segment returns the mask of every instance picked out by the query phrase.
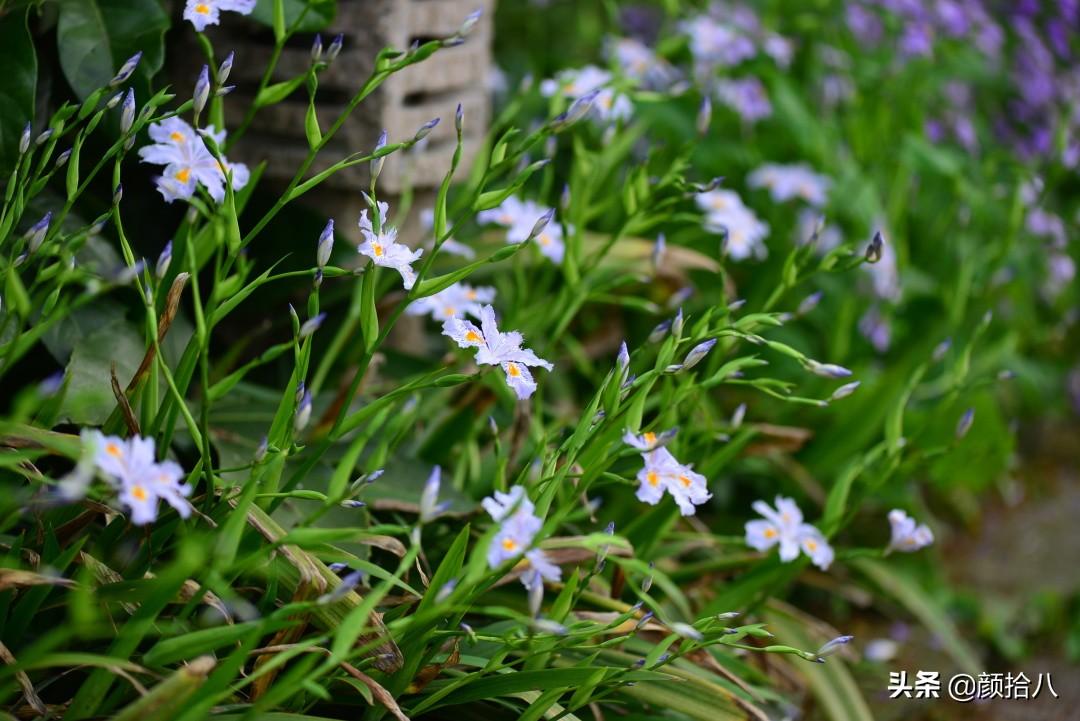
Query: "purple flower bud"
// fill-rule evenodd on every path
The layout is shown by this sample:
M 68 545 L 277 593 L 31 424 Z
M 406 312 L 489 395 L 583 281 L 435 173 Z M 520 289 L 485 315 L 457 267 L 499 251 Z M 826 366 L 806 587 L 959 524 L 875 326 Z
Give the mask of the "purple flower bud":
M 62 388 L 65 378 L 65 371 L 60 370 L 54 373 L 41 381 L 38 386 L 38 393 L 44 397 L 52 397 Z
M 654 615 L 654 611 L 647 611 L 635 625 L 635 630 L 639 630 L 645 626 L 652 618 Z
M 294 419 L 294 432 L 299 433 L 309 424 L 312 411 L 312 400 L 310 392 L 305 392 L 297 408 Z
M 630 362 L 630 358 L 626 342 L 624 340 L 621 344 L 617 359 L 617 365 L 619 368 L 624 370 L 628 368 Z
M 657 238 L 652 251 L 651 260 L 654 274 L 659 272 L 663 264 L 666 253 L 666 239 L 664 234 L 660 233 Z
M 652 343 L 656 343 L 663 339 L 667 334 L 671 327 L 671 320 L 666 320 L 654 327 L 647 339 L 648 342 Z
M 32 131 L 32 123 L 27 122 L 20 137 L 19 148 L 19 154 L 21 155 L 26 153 L 29 148 Z
M 118 285 L 126 285 L 132 282 L 143 270 L 145 266 L 145 260 L 139 259 L 131 266 L 125 266 L 118 271 L 114 277 L 114 282 Z
M 231 50 L 219 67 L 217 75 L 218 84 L 224 84 L 227 80 L 233 67 L 235 53 Z
M 528 605 L 530 614 L 534 619 L 539 618 L 544 595 L 544 585 L 539 573 L 536 569 L 531 569 L 525 573 L 533 576 L 527 587 L 528 593 Z
M 203 110 L 209 97 L 210 85 L 209 70 L 208 65 L 204 65 L 200 73 L 196 83 L 193 95 L 193 110 L 196 120 Z
M 215 97 L 223 97 L 231 93 L 236 89 L 235 85 L 220 86 L 215 92 Z
M 127 81 L 133 73 L 140 61 L 143 53 L 139 51 L 128 59 L 124 63 L 109 84 L 109 87 L 116 87 Z
M 329 63 L 333 62 L 340 53 L 343 46 L 343 34 L 338 33 L 333 39 L 326 52 L 325 61 Z
M 441 118 L 434 118 L 426 123 L 418 129 L 413 139 L 413 142 L 418 142 L 428 136 L 433 129 L 439 124 Z
M 420 522 L 425 523 L 435 519 L 440 514 L 441 510 L 438 503 L 438 498 L 441 482 L 441 466 L 435 466 L 426 482 L 420 498 Z
M 170 239 L 164 247 L 155 264 L 155 274 L 158 279 L 163 279 L 167 272 L 171 263 L 172 255 L 172 242 Z
M 362 571 L 353 571 L 342 579 L 340 584 L 328 593 L 324 594 L 317 599 L 316 603 L 323 605 L 338 601 L 346 597 L 352 590 L 358 586 L 363 579 L 364 575 Z
M 23 237 L 29 241 L 27 250 L 31 253 L 35 252 L 42 244 L 48 232 L 52 216 L 52 211 L 49 211 L 36 223 L 27 230 Z
M 384 155 L 372 159 L 370 166 L 371 183 L 374 184 L 382 170 L 385 159 Z M 374 148 L 373 153 L 377 153 L 388 144 L 388 134 L 386 130 L 383 130 L 380 135 Z
M 583 118 L 592 108 L 597 96 L 599 95 L 600 89 L 595 89 L 573 101 L 569 108 L 550 122 L 551 128 L 557 132 L 565 129 Z
M 351 499 L 342 502 L 342 507 L 353 509 L 362 508 L 367 506 L 366 502 L 359 500 Z
M 672 632 L 684 638 L 695 641 L 699 641 L 703 640 L 704 636 L 699 630 L 688 624 L 680 622 L 672 622 L 669 627 Z
M 113 205 L 117 205 L 121 202 L 123 195 L 123 189 L 122 182 L 115 187 L 113 195 L 112 200 Z
M 968 408 L 958 421 L 955 431 L 955 435 L 957 439 L 963 439 L 970 430 L 973 424 L 974 418 L 974 408 Z
M 462 104 L 458 103 L 455 114 L 455 126 L 457 134 L 460 135 L 463 131 L 463 127 L 464 113 Z
M 341 562 L 335 562 L 328 565 L 329 569 L 336 574 L 348 569 L 349 568 L 348 564 Z
M 732 429 L 736 429 L 740 428 L 743 422 L 747 408 L 746 403 L 741 403 L 736 408 L 732 415 L 730 423 Z
M 120 125 L 121 133 L 126 134 L 131 128 L 134 120 L 136 108 L 134 90 L 129 88 L 126 94 L 123 102 Z
M 108 100 L 106 104 L 106 108 L 111 109 L 115 108 L 120 103 L 123 98 L 125 94 L 123 91 L 119 91 Z
M 700 105 L 696 121 L 696 129 L 699 135 L 703 136 L 707 135 L 711 124 L 712 114 L 712 106 L 710 97 L 705 94 Z
M 866 261 L 872 264 L 878 262 L 882 257 L 884 249 L 884 240 L 880 232 L 875 233 L 865 252 Z
M 814 374 L 822 377 L 838 379 L 850 377 L 853 373 L 849 369 L 834 364 L 820 363 L 811 359 L 807 361 L 807 369 Z
M 258 447 L 254 455 L 254 462 L 259 463 L 265 459 L 269 449 L 268 436 L 263 436 Z
M 310 55 L 312 62 L 317 63 L 322 60 L 323 52 L 323 47 L 321 34 L 317 33 L 313 41 L 311 48 Z
M 456 588 L 458 581 L 452 578 L 441 587 L 436 594 L 435 599 L 436 603 L 441 603 L 447 600 Z
M 799 305 L 796 312 L 798 316 L 806 315 L 817 307 L 823 295 L 822 291 L 818 291 L 806 297 Z
M 846 397 L 852 394 L 860 385 L 860 381 L 854 381 L 841 386 L 834 391 L 830 397 L 830 400 L 838 400 Z
M 820 648 L 814 655 L 816 661 L 822 661 L 826 656 L 832 655 L 838 652 L 845 646 L 853 640 L 854 636 L 849 635 L 840 636 L 829 641 Z
M 681 337 L 684 324 L 684 316 L 681 306 L 677 312 L 672 322 L 671 330 L 672 334 L 678 338 Z
M 694 288 L 691 286 L 684 286 L 675 292 L 667 301 L 666 306 L 669 309 L 681 306 L 684 303 L 690 299 L 694 293 Z
M 950 349 L 952 343 L 951 338 L 946 338 L 938 344 L 935 347 L 932 353 L 932 358 L 933 362 L 940 362 Z
M 69 159 L 72 153 L 72 149 L 67 149 L 60 154 L 57 158 L 55 162 L 54 168 L 59 169 L 65 166 Z
M 325 319 L 327 314 L 322 312 L 303 323 L 299 331 L 298 337 L 302 339 L 306 338 L 314 333 L 321 325 Z
M 467 37 L 479 21 L 482 15 L 482 9 L 476 9 L 467 16 L 453 37 L 454 39 L 463 40 Z
M 682 369 L 687 370 L 697 365 L 700 361 L 704 359 L 715 345 L 717 341 L 716 339 L 710 339 L 697 345 L 688 353 L 683 362 Z
M 301 380 L 298 385 L 294 393 L 294 398 L 296 403 L 299 404 L 301 403 L 303 398 L 307 391 L 305 382 Z M 290 307 L 291 310 L 291 304 Z
M 550 209 L 537 219 L 527 239 L 527 240 L 531 240 L 539 236 L 551 221 L 553 218 L 555 211 L 554 209 Z
M 317 267 L 322 270 L 327 264 L 331 255 L 334 243 L 334 220 L 330 218 L 319 237 L 317 245 Z
M 53 129 L 49 128 L 39 134 L 35 140 L 35 146 L 39 147 L 49 140 L 54 133 Z

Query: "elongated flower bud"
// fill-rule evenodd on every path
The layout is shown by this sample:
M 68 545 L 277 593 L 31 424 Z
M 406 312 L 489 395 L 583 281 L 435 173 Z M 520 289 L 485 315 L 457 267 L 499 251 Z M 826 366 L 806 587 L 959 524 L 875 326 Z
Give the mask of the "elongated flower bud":
M 338 33 L 334 38 L 329 46 L 325 55 L 325 63 L 332 63 L 340 53 L 343 46 L 343 34 Z
M 113 205 L 119 204 L 122 199 L 123 195 L 123 187 L 122 183 L 117 185 L 115 189 L 112 197 L 112 201 Z
M 932 353 L 932 360 L 935 362 L 940 362 L 948 352 L 951 346 L 952 342 L 950 338 L 946 338 L 935 347 Z
M 838 387 L 830 397 L 830 400 L 838 400 L 846 397 L 852 394 L 860 386 L 860 381 L 854 381 Z
M 455 113 L 455 128 L 458 135 L 460 135 L 463 131 L 464 112 L 462 103 L 458 103 Z
M 294 419 L 294 433 L 300 433 L 307 426 L 310 420 L 312 411 L 312 400 L 310 392 L 305 392 L 297 408 Z
M 267 435 L 263 437 L 254 455 L 254 462 L 259 463 L 266 458 L 269 448 L 269 444 Z
M 32 123 L 27 122 L 20 137 L 19 148 L 19 154 L 21 155 L 26 153 L 30 145 L 32 130 Z
M 688 353 L 683 362 L 682 369 L 687 370 L 693 367 L 706 357 L 715 345 L 717 341 L 716 339 L 710 339 L 697 345 Z
M 823 295 L 822 291 L 818 291 L 806 297 L 799 305 L 796 312 L 797 315 L 802 316 L 807 314 L 817 307 Z
M 666 238 L 664 234 L 660 232 L 653 247 L 651 257 L 651 261 L 654 275 L 658 273 L 662 267 L 666 253 Z
M 56 159 L 54 167 L 55 169 L 59 169 L 65 166 L 69 159 L 72 153 L 72 149 L 67 149 L 61 153 Z
M 127 59 L 110 82 L 108 87 L 116 87 L 124 83 L 130 78 L 140 61 L 143 53 L 140 51 Z
M 172 257 L 172 242 L 170 239 L 164 247 L 155 264 L 155 275 L 160 280 L 164 278 L 168 271 Z
M 420 519 L 421 523 L 425 523 L 435 519 L 445 510 L 445 504 L 438 504 L 438 498 L 441 482 L 441 466 L 435 466 L 426 482 L 421 495 L 420 504 Z
M 482 9 L 477 9 L 468 14 L 456 34 L 459 36 L 464 37 L 468 35 L 479 21 L 482 15 Z
M 882 258 L 884 247 L 884 240 L 880 232 L 875 233 L 865 252 L 865 258 L 870 263 L 876 263 Z
M 680 622 L 674 622 L 669 625 L 672 632 L 684 638 L 696 641 L 701 641 L 704 637 L 702 633 L 699 630 L 688 624 Z
M 654 327 L 647 339 L 651 343 L 657 343 L 665 337 L 671 328 L 671 320 L 666 320 Z
M 710 97 L 706 94 L 702 100 L 699 109 L 696 122 L 696 129 L 699 135 L 703 136 L 707 135 L 711 124 L 712 114 L 712 106 Z
M 853 640 L 854 636 L 849 635 L 840 636 L 829 641 L 820 648 L 814 655 L 814 660 L 822 663 L 827 656 L 833 655 L 843 649 L 849 643 Z
M 121 115 L 120 127 L 122 135 L 128 133 L 132 126 L 136 111 L 134 90 L 129 88 L 124 98 Z
M 620 369 L 624 370 L 628 368 L 630 361 L 629 351 L 625 340 L 621 344 L 617 359 L 617 365 Z
M 218 82 L 221 86 L 225 84 L 233 68 L 235 53 L 231 50 L 219 67 L 217 75 Z
M 316 599 L 317 604 L 324 605 L 336 602 L 346 597 L 352 590 L 358 586 L 363 579 L 364 575 L 362 571 L 354 571 L 342 578 L 340 584 L 328 593 L 324 594 Z
M 39 134 L 35 140 L 35 146 L 39 147 L 45 143 L 53 136 L 54 132 L 53 128 L 49 128 Z
M 210 86 L 209 69 L 207 65 L 203 65 L 194 89 L 193 98 L 193 111 L 196 118 L 200 115 L 204 108 L 209 97 Z
M 313 334 L 319 328 L 326 318 L 326 313 L 322 312 L 306 321 L 301 326 L 298 336 L 301 340 Z
M 732 415 L 731 422 L 730 422 L 732 429 L 737 429 L 741 427 L 744 419 L 747 407 L 745 403 L 741 403 L 736 408 Z
M 677 312 L 672 322 L 671 331 L 676 338 L 681 338 L 682 332 L 684 325 L 684 316 L 681 306 Z
M 821 363 L 811 359 L 807 361 L 807 368 L 813 373 L 822 377 L 838 379 L 852 376 L 852 371 L 839 365 L 823 363 Z
M 28 241 L 28 252 L 33 253 L 41 246 L 48 232 L 52 216 L 52 211 L 49 211 L 36 223 L 27 230 L 24 236 Z
M 534 576 L 528 587 L 528 603 L 530 614 L 534 619 L 539 617 L 542 605 L 544 594 L 544 586 L 538 572 L 533 570 L 525 572 Z
M 321 34 L 317 33 L 313 41 L 310 53 L 310 56 L 313 63 L 316 63 L 322 61 L 323 51 L 323 47 Z
M 591 109 L 601 89 L 596 89 L 586 94 L 581 96 L 575 100 L 566 111 L 552 120 L 550 124 L 552 128 L 558 132 L 567 128 L 583 118 Z
M 531 240 L 539 236 L 551 221 L 553 218 L 555 211 L 554 209 L 550 209 L 536 220 L 527 240 Z
M 317 267 L 320 269 L 325 268 L 330 258 L 334 243 L 334 219 L 329 219 L 318 240 L 317 249 Z
M 973 424 L 974 418 L 974 408 L 969 408 L 964 413 L 959 420 L 956 427 L 955 433 L 956 439 L 962 439 L 970 430 Z
M 436 603 L 441 603 L 447 600 L 456 588 L 458 581 L 452 578 L 443 585 L 436 594 L 435 599 Z
M 371 162 L 370 167 L 371 183 L 374 184 L 382 170 L 385 159 L 385 155 L 374 158 Z M 374 152 L 376 153 L 387 145 L 388 137 L 387 131 L 383 130 L 380 135 L 374 148 Z
M 418 129 L 414 136 L 413 141 L 418 142 L 422 140 L 429 135 L 434 128 L 439 124 L 441 118 L 434 118 L 423 125 Z

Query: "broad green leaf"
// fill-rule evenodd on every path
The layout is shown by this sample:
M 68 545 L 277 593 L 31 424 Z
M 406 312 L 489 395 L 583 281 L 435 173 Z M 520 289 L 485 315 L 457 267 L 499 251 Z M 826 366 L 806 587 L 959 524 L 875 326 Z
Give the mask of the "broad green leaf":
M 336 12 L 336 0 L 283 0 L 282 5 L 283 15 L 282 19 L 286 28 L 291 28 L 307 7 L 307 11 L 299 25 L 295 29 L 299 32 L 311 32 L 324 29 L 334 20 Z M 249 17 L 270 27 L 275 27 L 275 4 L 280 0 L 259 0 Z
M 163 34 L 170 24 L 167 16 L 157 0 L 60 0 L 57 33 L 61 66 L 68 82 L 79 98 L 85 98 L 97 89 L 108 84 L 125 60 L 140 50 L 144 53 L 133 77 L 137 79 L 136 92 L 149 93 L 149 79 L 161 68 L 164 57 Z
M 14 165 L 18 152 L 19 141 L 25 124 L 33 119 L 37 72 L 37 63 L 35 50 L 27 24 L 28 10 L 24 12 L 12 12 L 0 16 L 0 48 L 3 48 L 4 71 L 0 76 L 0 174 L 6 175 Z

